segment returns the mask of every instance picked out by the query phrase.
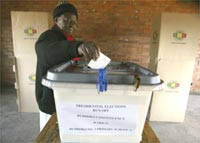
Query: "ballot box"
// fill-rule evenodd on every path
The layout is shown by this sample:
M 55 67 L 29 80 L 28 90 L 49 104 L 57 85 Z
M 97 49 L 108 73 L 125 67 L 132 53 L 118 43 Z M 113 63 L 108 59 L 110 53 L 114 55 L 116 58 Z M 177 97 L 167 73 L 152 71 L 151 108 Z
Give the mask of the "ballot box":
M 99 92 L 98 87 L 98 70 L 91 69 L 83 62 L 77 63 L 73 61 L 69 61 L 69 62 L 61 64 L 49 70 L 46 76 L 42 80 L 43 85 L 53 89 L 55 101 L 61 142 L 79 143 L 77 142 L 86 143 L 139 143 L 142 138 L 142 134 L 151 98 L 152 90 L 158 90 L 162 88 L 162 81 L 159 76 L 159 75 L 145 68 L 133 63 L 127 62 L 110 62 L 106 69 L 107 91 Z

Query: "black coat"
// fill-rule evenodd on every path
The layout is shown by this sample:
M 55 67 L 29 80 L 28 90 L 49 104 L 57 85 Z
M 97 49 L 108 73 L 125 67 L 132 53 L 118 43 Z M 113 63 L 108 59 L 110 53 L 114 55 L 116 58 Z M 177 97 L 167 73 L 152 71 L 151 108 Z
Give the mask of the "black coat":
M 54 66 L 71 59 L 79 56 L 78 54 L 77 47 L 83 42 L 74 40 L 75 41 L 67 41 L 65 36 L 63 32 L 62 31 L 58 29 L 58 27 L 54 25 L 52 29 L 48 30 L 41 34 L 35 45 L 35 48 L 37 56 L 36 78 L 36 99 L 40 110 L 48 114 L 51 114 L 56 111 L 55 107 L 55 103 L 53 94 L 53 90 L 46 87 L 41 84 L 42 77 L 46 75 L 48 69 L 54 67 Z

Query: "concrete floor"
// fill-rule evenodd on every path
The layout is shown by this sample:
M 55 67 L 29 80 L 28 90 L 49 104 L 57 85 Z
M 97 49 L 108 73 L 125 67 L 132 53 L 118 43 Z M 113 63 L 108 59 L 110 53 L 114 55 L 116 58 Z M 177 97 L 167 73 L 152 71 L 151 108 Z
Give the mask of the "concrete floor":
M 32 143 L 37 136 L 39 132 L 39 113 L 19 113 L 17 108 L 16 99 L 16 93 L 14 89 L 4 89 L 1 91 L 0 100 L 0 143 Z
M 161 142 L 162 143 L 200 143 L 200 96 L 198 95 L 190 95 L 189 97 L 188 104 L 186 112 L 185 119 L 183 123 L 162 122 L 150 122 L 151 127 L 152 127 L 156 134 L 159 138 Z
M 16 93 L 14 89 L 2 89 L 0 97 L 0 143 L 32 143 L 39 133 L 39 113 L 19 113 L 17 110 L 16 97 Z M 191 95 L 189 98 L 188 107 L 186 112 L 185 123 L 177 123 L 157 122 L 150 122 L 150 124 L 162 143 L 200 143 L 200 96 L 196 95 Z

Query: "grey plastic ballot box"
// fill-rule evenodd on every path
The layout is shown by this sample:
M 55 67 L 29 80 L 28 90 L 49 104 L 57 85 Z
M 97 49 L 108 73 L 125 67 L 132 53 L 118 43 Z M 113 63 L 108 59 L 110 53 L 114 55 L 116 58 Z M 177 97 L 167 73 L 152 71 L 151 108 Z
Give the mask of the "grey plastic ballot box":
M 159 75 L 143 67 L 133 63 L 127 62 L 110 62 L 106 68 L 108 85 L 107 91 L 98 93 L 96 85 L 97 86 L 98 70 L 91 69 L 83 62 L 77 63 L 73 61 L 69 61 L 48 70 L 47 76 L 43 78 L 42 83 L 43 85 L 53 89 L 56 106 L 56 110 L 58 119 L 59 130 L 61 142 L 67 142 L 74 143 L 76 142 L 87 143 L 139 143 L 142 138 L 142 133 L 150 102 L 151 96 L 153 90 L 158 90 L 162 88 L 162 81 L 159 76 Z M 140 84 L 138 89 L 136 91 L 137 84 L 135 87 L 135 83 Z

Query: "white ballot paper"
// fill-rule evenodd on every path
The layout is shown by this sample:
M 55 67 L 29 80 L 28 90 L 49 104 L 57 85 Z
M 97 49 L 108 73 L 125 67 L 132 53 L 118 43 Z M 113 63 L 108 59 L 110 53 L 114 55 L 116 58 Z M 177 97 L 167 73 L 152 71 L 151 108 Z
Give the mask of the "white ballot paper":
M 100 51 L 100 56 L 99 57 L 96 61 L 92 60 L 89 62 L 88 66 L 93 69 L 102 69 L 106 67 L 109 63 L 111 60 L 111 59 L 102 53 Z

